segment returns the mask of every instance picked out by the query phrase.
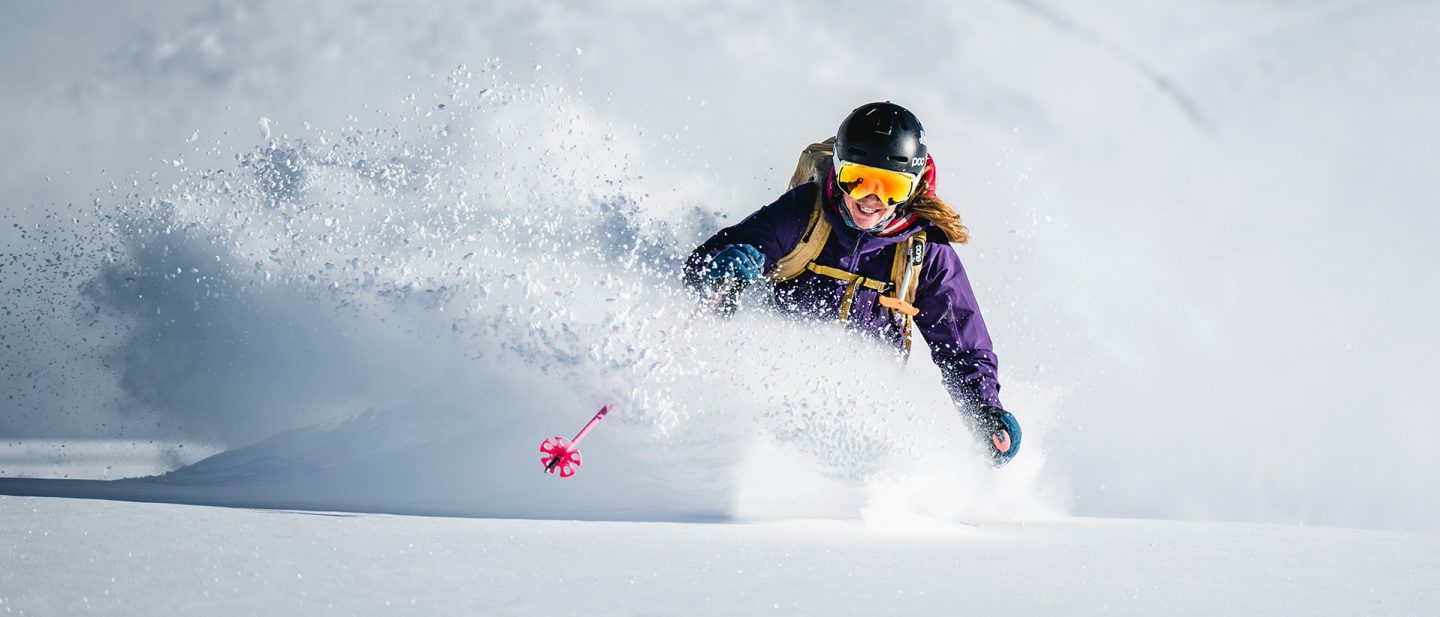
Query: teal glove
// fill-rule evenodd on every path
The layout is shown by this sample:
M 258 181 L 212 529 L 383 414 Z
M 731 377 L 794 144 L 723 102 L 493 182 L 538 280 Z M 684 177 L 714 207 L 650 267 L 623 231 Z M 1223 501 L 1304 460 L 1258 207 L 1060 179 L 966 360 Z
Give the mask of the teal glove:
M 1010 412 L 991 406 L 982 406 L 971 421 L 976 437 L 982 440 L 990 453 L 993 465 L 998 468 L 1008 463 L 1017 454 L 1021 444 L 1022 432 L 1017 420 Z
M 715 254 L 702 272 L 702 280 L 708 285 L 712 286 L 726 279 L 747 282 L 761 277 L 763 272 L 764 258 L 762 254 L 756 247 L 747 244 L 729 245 Z

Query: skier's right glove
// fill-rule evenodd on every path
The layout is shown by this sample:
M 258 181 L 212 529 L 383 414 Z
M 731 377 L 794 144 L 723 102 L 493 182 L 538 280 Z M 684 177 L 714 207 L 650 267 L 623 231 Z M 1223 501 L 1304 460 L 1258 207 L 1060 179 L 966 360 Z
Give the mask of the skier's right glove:
M 760 277 L 763 271 L 764 257 L 756 247 L 746 244 L 728 245 L 715 255 L 704 267 L 700 277 L 708 287 L 714 288 L 728 279 L 743 284 Z
M 1016 418 L 1009 412 L 997 407 L 984 406 L 970 419 L 976 437 L 981 440 L 990 453 L 993 466 L 998 467 L 1005 465 L 1017 454 L 1021 443 L 1022 432 Z

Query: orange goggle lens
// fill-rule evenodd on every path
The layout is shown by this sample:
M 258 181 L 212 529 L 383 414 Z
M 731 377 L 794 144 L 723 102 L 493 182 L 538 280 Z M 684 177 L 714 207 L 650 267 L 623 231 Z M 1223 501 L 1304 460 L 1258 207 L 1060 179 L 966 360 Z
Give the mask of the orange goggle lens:
M 856 199 L 863 199 L 872 193 L 889 205 L 897 205 L 909 199 L 915 188 L 917 179 L 915 175 L 872 167 L 839 160 L 837 167 L 837 181 L 841 189 Z

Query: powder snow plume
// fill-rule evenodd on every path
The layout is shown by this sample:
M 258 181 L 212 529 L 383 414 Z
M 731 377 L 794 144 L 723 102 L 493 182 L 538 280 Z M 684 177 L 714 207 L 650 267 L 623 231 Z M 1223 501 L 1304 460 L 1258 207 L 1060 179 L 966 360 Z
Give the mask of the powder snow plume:
M 706 205 L 709 182 L 699 177 L 660 177 L 646 170 L 647 153 L 559 88 L 506 82 L 497 63 L 457 68 L 430 92 L 409 95 L 410 110 L 328 131 L 264 116 L 257 147 L 225 157 L 216 147 L 207 164 L 174 160 L 175 181 L 150 188 L 133 179 L 33 225 L 13 224 L 22 237 L 4 261 L 6 344 L 25 351 L 6 358 L 5 379 L 32 384 L 10 396 L 16 409 L 37 415 L 60 399 L 71 413 L 97 414 L 95 438 L 164 435 L 214 455 L 154 479 L 127 481 L 135 492 L 210 503 L 455 514 L 648 520 L 864 516 L 878 524 L 905 524 L 915 516 L 948 520 L 1057 514 L 1064 508 L 1044 468 L 1044 421 L 1027 431 L 1026 454 L 1000 475 L 983 464 L 919 349 L 909 369 L 870 342 L 854 339 L 828 323 L 796 323 L 770 315 L 757 293 L 733 319 L 711 317 L 679 283 L 679 266 L 692 246 L 726 222 Z M 603 403 L 615 410 L 584 444 L 585 464 L 578 477 L 562 481 L 541 473 L 537 445 L 545 436 L 569 436 Z M 1032 394 L 1031 417 L 1044 419 L 1045 400 Z

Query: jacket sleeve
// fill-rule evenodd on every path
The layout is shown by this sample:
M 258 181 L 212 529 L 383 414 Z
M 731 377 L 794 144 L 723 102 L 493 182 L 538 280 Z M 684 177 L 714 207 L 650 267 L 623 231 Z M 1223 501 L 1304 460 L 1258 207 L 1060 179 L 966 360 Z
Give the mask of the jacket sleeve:
M 746 244 L 752 245 L 759 249 L 765 260 L 764 268 L 767 273 L 773 270 L 777 262 L 794 248 L 805 228 L 818 188 L 813 182 L 798 186 L 733 226 L 722 229 L 695 249 L 686 261 L 684 269 L 684 279 L 687 285 L 697 289 L 701 287 L 701 274 L 705 265 L 720 251 L 731 245 Z
M 940 370 L 944 384 L 952 399 L 961 410 L 973 413 L 981 406 L 1002 407 L 998 395 L 1000 387 L 997 376 L 998 360 L 992 350 L 992 343 L 964 268 L 952 246 L 943 240 L 929 244 L 917 291 L 915 304 L 919 312 L 914 322 L 932 351 L 932 358 Z

